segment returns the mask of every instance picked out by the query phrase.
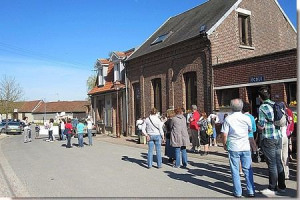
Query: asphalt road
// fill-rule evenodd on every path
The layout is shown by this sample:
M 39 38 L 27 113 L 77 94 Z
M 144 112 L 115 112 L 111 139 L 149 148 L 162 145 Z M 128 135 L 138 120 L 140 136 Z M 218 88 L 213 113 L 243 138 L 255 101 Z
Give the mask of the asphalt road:
M 231 177 L 228 164 L 228 160 L 224 157 L 217 159 L 219 155 L 210 155 L 205 158 L 193 155 L 189 156 L 189 164 L 188 169 L 178 169 L 174 168 L 170 165 L 164 164 L 162 169 L 153 168 L 148 170 L 146 167 L 146 158 L 147 150 L 143 148 L 139 148 L 117 144 L 113 144 L 95 137 L 93 147 L 76 148 L 68 149 L 64 148 L 65 142 L 60 141 L 56 141 L 52 143 L 46 142 L 42 139 L 37 139 L 30 143 L 23 143 L 23 137 L 19 135 L 6 136 L 0 135 L 0 197 L 113 197 L 194 197 L 198 198 L 211 197 L 219 198 L 232 197 L 232 188 Z M 254 165 L 256 189 L 258 191 L 267 187 L 268 181 L 266 168 L 266 164 Z M 297 186 L 295 170 L 291 172 L 293 178 L 287 182 L 288 189 L 285 197 L 296 197 L 296 190 Z M 77 139 L 72 139 L 72 143 L 77 143 Z M 245 187 L 244 177 L 242 178 L 244 189 Z M 263 197 L 261 194 L 257 193 L 257 197 Z

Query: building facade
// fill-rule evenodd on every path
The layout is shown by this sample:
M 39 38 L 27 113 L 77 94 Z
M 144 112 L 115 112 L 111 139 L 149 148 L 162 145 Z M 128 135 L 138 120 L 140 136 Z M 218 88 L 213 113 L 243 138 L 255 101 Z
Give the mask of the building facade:
M 112 134 L 118 137 L 122 134 L 127 136 L 128 130 L 127 121 L 128 109 L 127 102 L 128 96 L 126 88 L 126 75 L 125 70 L 124 61 L 135 49 L 131 49 L 124 52 L 112 52 L 109 59 L 97 59 L 95 66 L 97 73 L 97 80 L 95 86 L 88 94 L 91 98 L 92 112 L 92 118 L 94 119 L 94 123 L 97 124 L 98 132 L 108 134 Z
M 295 74 L 297 67 L 295 59 L 296 53 L 297 35 L 294 28 L 276 0 L 255 1 L 251 0 L 212 0 L 185 12 L 170 18 L 139 47 L 126 61 L 126 68 L 128 80 L 129 102 L 129 130 L 134 133 L 136 119 L 140 116 L 144 117 L 148 115 L 151 108 L 156 107 L 161 113 L 165 113 L 168 108 L 184 107 L 187 111 L 192 104 L 196 104 L 200 110 L 210 113 L 224 107 L 226 109 L 229 97 L 240 97 L 254 105 L 255 85 L 271 84 L 272 95 L 280 100 L 287 100 L 289 97 L 283 98 L 283 85 L 291 85 L 289 91 L 294 89 L 296 78 Z M 281 74 L 275 74 L 277 68 L 291 73 Z M 273 62 L 277 63 L 275 67 Z

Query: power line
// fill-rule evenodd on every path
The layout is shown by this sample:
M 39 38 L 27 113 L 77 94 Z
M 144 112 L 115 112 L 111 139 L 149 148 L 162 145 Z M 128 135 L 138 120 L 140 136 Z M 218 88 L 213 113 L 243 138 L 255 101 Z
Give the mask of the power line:
M 50 61 L 56 63 L 61 64 L 75 68 L 80 69 L 82 69 L 86 67 L 86 65 L 81 63 L 75 62 L 67 62 L 63 61 L 59 58 L 45 54 L 35 52 L 31 50 L 26 49 L 11 45 L 1 42 L 0 43 L 0 50 L 19 55 L 26 57 L 34 58 L 38 58 L 39 60 Z

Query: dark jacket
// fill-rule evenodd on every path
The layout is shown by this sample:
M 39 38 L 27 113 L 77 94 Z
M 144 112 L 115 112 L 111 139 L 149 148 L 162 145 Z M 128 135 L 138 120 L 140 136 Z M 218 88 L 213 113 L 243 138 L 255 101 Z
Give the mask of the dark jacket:
M 178 147 L 187 146 L 190 144 L 189 137 L 187 130 L 186 119 L 181 113 L 180 115 L 176 115 L 176 116 L 172 118 L 171 125 L 172 129 L 171 134 L 171 143 L 170 143 L 172 147 Z

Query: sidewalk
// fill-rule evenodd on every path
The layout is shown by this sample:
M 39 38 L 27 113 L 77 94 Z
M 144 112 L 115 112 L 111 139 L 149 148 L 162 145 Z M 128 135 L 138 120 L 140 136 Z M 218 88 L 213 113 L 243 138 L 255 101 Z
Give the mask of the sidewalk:
M 138 140 L 137 136 L 130 136 L 126 137 L 122 136 L 118 138 L 104 134 L 99 134 L 94 138 L 97 140 L 115 144 L 123 145 L 138 148 L 144 149 L 148 149 L 148 145 L 146 144 L 137 144 L 137 140 Z M 223 162 L 229 162 L 227 154 L 224 150 L 222 144 L 217 144 L 220 146 L 211 146 L 209 147 L 210 153 L 206 156 L 202 156 L 198 153 L 194 153 L 188 152 L 188 157 L 198 158 L 201 159 L 214 161 Z M 163 144 L 162 148 L 162 152 L 166 151 L 165 150 L 165 146 Z M 190 145 L 187 149 L 188 149 L 192 148 L 191 147 Z

